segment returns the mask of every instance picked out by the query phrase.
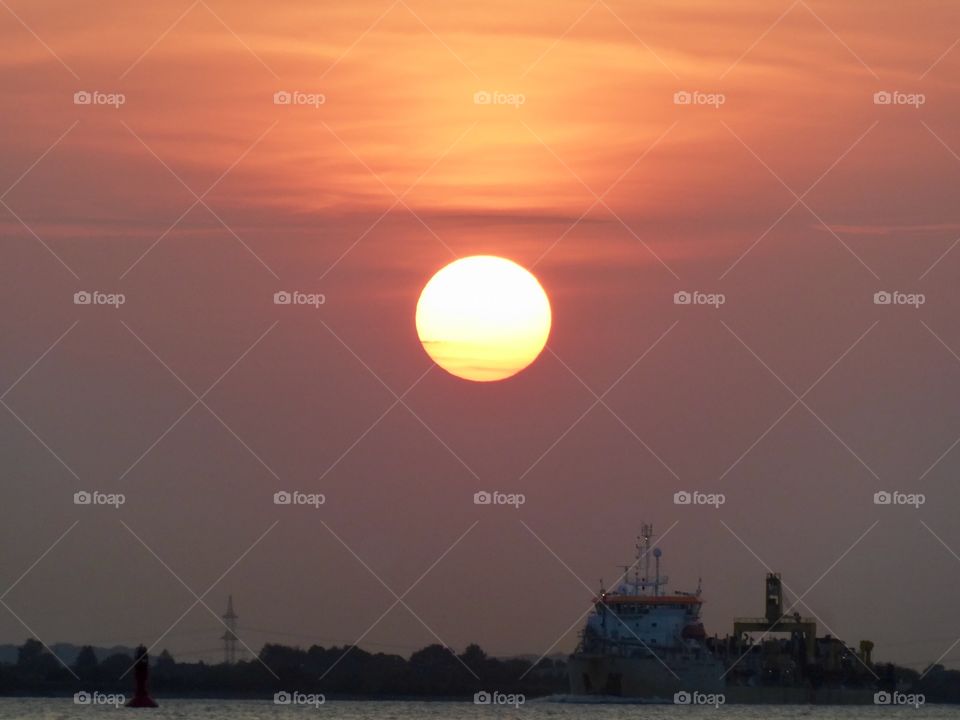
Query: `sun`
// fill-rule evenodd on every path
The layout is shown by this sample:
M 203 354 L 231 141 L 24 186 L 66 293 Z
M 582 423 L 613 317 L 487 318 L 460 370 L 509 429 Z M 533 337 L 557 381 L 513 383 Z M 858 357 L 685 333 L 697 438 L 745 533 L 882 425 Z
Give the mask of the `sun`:
M 471 256 L 454 261 L 437 272 L 423 288 L 416 308 L 416 326 L 419 338 L 426 352 L 443 369 L 460 378 L 480 382 L 501 380 L 515 375 L 533 362 L 545 346 L 551 329 L 552 315 L 548 296 L 534 275 L 513 261 L 495 256 Z

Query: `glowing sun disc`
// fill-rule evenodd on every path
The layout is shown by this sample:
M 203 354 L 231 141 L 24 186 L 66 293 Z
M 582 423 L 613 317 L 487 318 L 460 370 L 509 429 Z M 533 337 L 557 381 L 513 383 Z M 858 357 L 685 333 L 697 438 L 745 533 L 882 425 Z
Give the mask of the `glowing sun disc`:
M 416 308 L 416 329 L 425 351 L 441 368 L 458 377 L 479 382 L 505 379 L 521 371 L 535 360 L 546 344 L 552 320 L 548 297 L 536 277 L 515 262 L 496 256 L 471 256 L 454 261 L 437 272 L 423 288 Z

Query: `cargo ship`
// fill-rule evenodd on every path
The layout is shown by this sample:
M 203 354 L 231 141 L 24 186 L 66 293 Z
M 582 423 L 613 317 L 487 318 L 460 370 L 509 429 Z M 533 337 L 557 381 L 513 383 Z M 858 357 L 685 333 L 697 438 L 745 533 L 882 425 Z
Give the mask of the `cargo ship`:
M 779 573 L 768 573 L 765 582 L 765 616 L 734 619 L 732 635 L 707 637 L 700 615 L 703 602 L 700 584 L 694 592 L 667 591 L 668 578 L 661 574 L 662 551 L 653 545 L 653 527 L 644 524 L 637 542 L 635 562 L 626 568 L 613 590 L 601 588 L 580 635 L 578 646 L 567 662 L 572 695 L 630 698 L 642 701 L 687 704 L 764 703 L 872 704 L 880 680 L 871 660 L 872 642 L 862 641 L 858 652 L 832 636 L 818 637 L 816 620 L 784 612 L 782 583 Z

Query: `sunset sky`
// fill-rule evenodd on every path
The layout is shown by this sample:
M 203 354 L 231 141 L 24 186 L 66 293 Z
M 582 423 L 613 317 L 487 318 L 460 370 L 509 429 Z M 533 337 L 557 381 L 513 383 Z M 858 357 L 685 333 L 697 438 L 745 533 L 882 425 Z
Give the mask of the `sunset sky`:
M 763 0 L 452 2 L 433 0 L 329 2 L 0 0 L 0 211 L 2 328 L 0 434 L 0 643 L 39 639 L 103 645 L 162 642 L 176 657 L 216 659 L 223 628 L 200 603 L 177 622 L 198 596 L 219 614 L 232 592 L 244 643 L 351 644 L 402 654 L 439 640 L 459 650 L 476 641 L 492 654 L 569 652 L 594 588 L 630 559 L 641 521 L 655 523 L 673 588 L 693 590 L 702 576 L 707 632 L 727 634 L 734 615 L 760 615 L 765 564 L 778 571 L 822 626 L 851 643 L 871 637 L 877 658 L 922 667 L 938 658 L 956 668 L 960 624 L 949 589 L 960 580 L 960 529 L 956 522 L 960 460 L 960 204 L 960 4 L 946 1 Z M 413 317 L 420 291 L 433 274 L 457 257 L 487 254 L 506 257 L 534 272 L 550 298 L 553 324 L 547 349 L 529 368 L 503 382 L 470 383 L 434 367 L 418 339 Z M 725 493 L 721 509 L 674 505 L 678 490 Z M 925 493 L 921 508 L 875 506 L 878 490 Z M 75 506 L 79 490 L 125 494 L 122 508 Z M 322 508 L 274 505 L 279 490 L 325 494 Z M 522 508 L 474 505 L 480 490 L 525 494 Z M 76 305 L 76 292 L 122 293 L 123 305 Z M 280 291 L 324 295 L 320 306 L 273 304 Z M 874 304 L 880 291 L 923 295 L 923 306 Z M 721 306 L 675 304 L 676 292 L 722 294 Z M 78 91 L 120 104 L 74 104 Z

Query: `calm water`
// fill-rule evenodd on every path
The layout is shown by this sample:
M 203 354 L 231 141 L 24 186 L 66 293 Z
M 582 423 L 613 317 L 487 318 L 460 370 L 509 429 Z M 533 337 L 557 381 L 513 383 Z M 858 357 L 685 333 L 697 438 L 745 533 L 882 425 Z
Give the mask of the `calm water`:
M 825 719 L 855 720 L 883 718 L 960 718 L 960 707 L 931 705 L 918 708 L 807 706 L 771 706 L 681 707 L 659 705 L 573 704 L 550 701 L 531 701 L 517 709 L 474 705 L 470 703 L 432 702 L 381 702 L 331 701 L 317 708 L 309 707 L 277 706 L 268 701 L 233 701 L 165 700 L 158 710 L 135 710 L 105 706 L 75 706 L 71 699 L 0 699 L 0 717 L 4 720 L 71 720 L 86 718 L 148 718 L 159 720 L 194 718 L 210 720 L 259 720 L 267 718 L 335 718 L 339 720 L 447 720 L 496 718 L 500 720 L 515 718 L 525 720 L 577 720 L 584 717 L 603 720 L 703 718 L 754 719 L 758 720 Z

